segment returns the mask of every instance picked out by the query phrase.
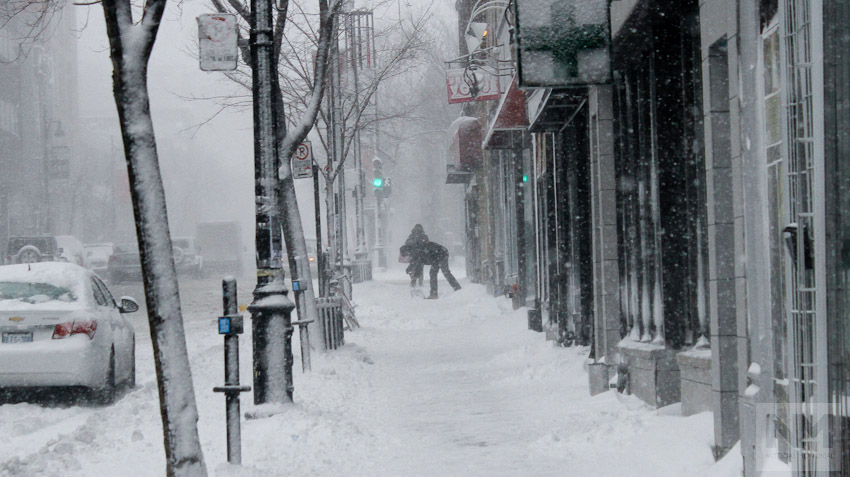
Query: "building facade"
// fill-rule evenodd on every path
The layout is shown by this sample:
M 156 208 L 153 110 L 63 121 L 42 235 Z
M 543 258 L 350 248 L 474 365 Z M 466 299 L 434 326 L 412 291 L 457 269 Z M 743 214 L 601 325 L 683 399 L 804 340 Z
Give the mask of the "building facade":
M 52 6 L 35 5 L 20 12 L 19 4 L 9 3 L 0 7 L 0 85 L 0 153 L 0 185 L 3 191 L 0 195 L 0 239 L 4 248 L 9 235 L 69 233 L 70 225 L 66 219 L 73 211 L 72 171 L 79 165 L 77 130 L 78 123 L 76 42 L 72 34 L 76 26 L 72 9 L 44 12 L 39 9 Z
M 598 2 L 608 15 L 602 30 L 572 23 L 579 2 L 515 1 L 508 3 L 483 0 L 460 6 L 461 24 L 483 23 L 496 35 L 466 56 L 473 67 L 488 61 L 505 85 L 498 100 L 482 101 L 464 111 L 482 124 L 482 164 L 469 170 L 467 213 L 477 221 L 467 231 L 475 269 L 495 265 L 492 272 L 474 275 L 482 282 L 504 291 L 514 269 L 521 278 L 530 326 L 563 343 L 589 345 L 591 393 L 608 391 L 611 383 L 657 407 L 681 401 L 683 414 L 710 411 L 714 417 L 716 457 L 725 456 L 739 442 L 746 475 L 757 475 L 766 463 L 785 465 L 802 476 L 821 471 L 850 472 L 850 329 L 845 297 L 850 259 L 847 220 L 848 97 L 850 9 L 841 2 L 806 0 L 618 0 Z M 499 131 L 504 107 L 519 98 L 525 103 L 526 124 L 515 120 Z M 523 8 L 550 9 L 549 25 L 523 21 Z M 605 56 L 609 76 L 581 72 Z M 548 68 L 568 80 L 548 83 L 538 74 Z M 505 150 L 492 145 L 498 133 L 513 140 Z M 599 55 L 598 31 L 605 31 L 607 55 Z M 513 268 L 511 249 L 526 262 Z M 549 40 L 537 40 L 539 31 L 547 32 Z

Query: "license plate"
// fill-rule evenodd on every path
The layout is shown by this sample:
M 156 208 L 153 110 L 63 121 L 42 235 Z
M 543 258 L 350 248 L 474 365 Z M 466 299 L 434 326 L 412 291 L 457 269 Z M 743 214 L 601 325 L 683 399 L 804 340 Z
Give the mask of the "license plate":
M 33 333 L 29 332 L 24 333 L 2 333 L 2 343 L 6 344 L 7 343 L 28 343 L 33 341 L 32 334 Z

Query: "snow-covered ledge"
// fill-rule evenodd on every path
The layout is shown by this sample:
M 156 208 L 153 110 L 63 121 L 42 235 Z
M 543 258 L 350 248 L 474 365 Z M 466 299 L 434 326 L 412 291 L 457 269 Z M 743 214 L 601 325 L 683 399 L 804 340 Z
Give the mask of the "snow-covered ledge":
M 637 342 L 626 337 L 618 343 L 618 350 L 622 360 L 620 368 L 628 370 L 628 387 L 630 392 L 648 404 L 659 408 L 680 401 L 681 392 L 680 377 L 680 372 L 676 359 L 676 352 L 661 344 Z
M 707 348 L 679 352 L 676 356 L 677 363 L 680 370 L 681 382 L 681 392 L 682 412 L 685 416 L 712 410 L 711 395 L 712 378 L 711 373 L 711 350 Z

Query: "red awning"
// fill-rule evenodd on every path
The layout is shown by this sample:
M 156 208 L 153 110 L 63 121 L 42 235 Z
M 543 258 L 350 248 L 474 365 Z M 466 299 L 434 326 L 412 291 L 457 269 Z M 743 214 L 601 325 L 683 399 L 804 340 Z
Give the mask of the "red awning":
M 483 162 L 483 152 L 481 148 L 482 134 L 482 128 L 478 120 L 472 117 L 463 117 L 456 120 L 456 130 L 450 150 L 450 160 L 457 171 L 470 171 L 480 166 Z
M 485 137 L 483 143 L 483 148 L 492 148 L 506 147 L 501 144 L 512 143 L 512 140 L 505 140 L 516 136 L 511 131 L 523 131 L 529 126 L 526 110 L 526 97 L 524 92 L 518 88 L 516 78 L 514 78 L 511 83 L 507 91 L 501 99 L 491 120 Z

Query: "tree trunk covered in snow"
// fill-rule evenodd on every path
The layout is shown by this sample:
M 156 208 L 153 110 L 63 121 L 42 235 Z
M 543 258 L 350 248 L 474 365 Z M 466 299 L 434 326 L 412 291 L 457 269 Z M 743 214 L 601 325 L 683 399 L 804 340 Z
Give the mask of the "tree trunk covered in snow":
M 306 290 L 294 293 L 299 317 L 303 320 L 315 320 L 308 326 L 311 349 L 323 351 L 323 327 L 318 315 L 303 227 L 291 170 L 291 159 L 297 147 L 307 136 L 315 122 L 321 106 L 329 64 L 329 50 L 335 31 L 335 17 L 341 5 L 340 0 L 319 0 L 320 14 L 319 33 L 313 79 L 313 90 L 305 112 L 301 119 L 293 129 L 287 131 L 285 118 L 283 114 L 284 106 L 280 89 L 279 75 L 275 75 L 276 105 L 278 112 L 278 150 L 281 166 L 279 173 L 279 187 L 280 209 L 278 213 L 288 254 L 292 280 L 299 280 L 307 286 Z M 274 55 L 279 58 L 280 50 L 278 46 Z M 282 35 L 283 25 L 279 24 L 278 32 Z
M 147 65 L 167 0 L 146 0 L 141 21 L 133 23 L 131 0 L 102 0 L 113 65 L 113 86 L 125 150 L 140 253 L 159 393 L 167 464 L 166 474 L 170 476 L 204 476 L 206 471 L 197 429 L 198 417 L 184 333 L 177 279 L 168 224 L 164 190 L 159 168 L 147 86 Z

